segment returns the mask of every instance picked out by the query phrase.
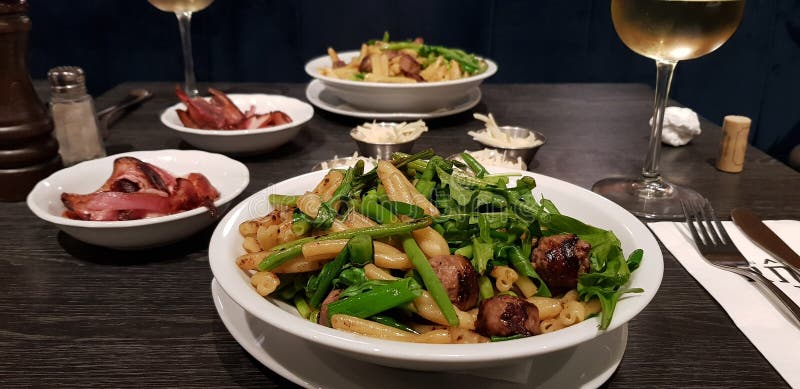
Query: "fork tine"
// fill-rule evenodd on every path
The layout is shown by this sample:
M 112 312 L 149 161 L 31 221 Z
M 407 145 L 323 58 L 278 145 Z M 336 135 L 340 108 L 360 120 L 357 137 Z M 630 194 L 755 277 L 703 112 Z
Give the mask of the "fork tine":
M 706 207 L 710 207 L 710 203 L 706 200 L 701 203 L 700 208 L 700 214 L 703 220 L 705 228 L 708 232 L 709 235 L 712 240 L 712 244 L 716 246 L 721 245 L 722 243 L 721 239 L 716 230 L 712 222 L 710 217 L 706 213 Z
M 703 207 L 702 203 L 700 204 L 693 202 L 687 203 L 691 206 L 692 210 L 692 215 L 697 224 L 700 234 L 703 239 L 703 243 L 707 245 L 714 245 L 715 243 L 709 235 L 707 225 L 703 223 L 705 216 L 702 209 Z
M 719 232 L 722 244 L 730 244 L 732 241 L 717 216 L 710 202 L 707 203 L 710 213 L 710 214 Z
M 687 204 L 681 199 L 681 206 L 684 212 L 686 218 L 686 222 L 689 228 L 694 240 L 697 245 L 704 244 L 700 237 L 696 228 L 692 220 L 691 215 L 687 207 L 691 206 Z

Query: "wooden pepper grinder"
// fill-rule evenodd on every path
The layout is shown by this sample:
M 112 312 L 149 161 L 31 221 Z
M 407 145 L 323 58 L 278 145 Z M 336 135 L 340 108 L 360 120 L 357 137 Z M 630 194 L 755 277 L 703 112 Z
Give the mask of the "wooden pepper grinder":
M 724 117 L 723 128 L 723 137 L 720 148 L 720 155 L 716 162 L 717 169 L 725 172 L 734 173 L 742 172 L 745 159 L 745 155 L 748 144 L 748 135 L 752 120 L 744 116 L 729 115 Z
M 58 145 L 52 134 L 53 124 L 45 107 L 38 97 L 33 87 L 26 64 L 28 34 L 31 28 L 31 22 L 27 15 L 28 5 L 26 0 L 0 0 L 0 201 L 22 201 L 37 182 L 63 166 L 58 153 Z

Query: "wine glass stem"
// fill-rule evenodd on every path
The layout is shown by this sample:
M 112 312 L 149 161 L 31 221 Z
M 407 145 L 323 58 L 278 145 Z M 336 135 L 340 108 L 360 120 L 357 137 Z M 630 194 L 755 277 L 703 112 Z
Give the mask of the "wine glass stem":
M 655 91 L 655 97 L 653 117 L 650 136 L 647 156 L 642 171 L 642 175 L 645 182 L 650 182 L 654 183 L 660 180 L 659 166 L 661 147 L 662 132 L 664 119 L 664 114 L 670 90 L 671 82 L 677 61 L 663 61 L 657 60 L 657 77 Z
M 175 12 L 178 21 L 182 44 L 184 63 L 184 80 L 185 78 L 184 90 L 189 96 L 193 97 L 199 94 L 195 84 L 195 77 L 192 52 L 191 35 L 191 20 L 192 12 L 184 12 Z

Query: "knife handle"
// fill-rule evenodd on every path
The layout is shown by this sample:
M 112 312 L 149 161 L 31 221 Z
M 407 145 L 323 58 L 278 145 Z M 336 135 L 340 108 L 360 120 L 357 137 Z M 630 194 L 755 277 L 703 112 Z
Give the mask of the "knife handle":
M 749 268 L 735 267 L 727 267 L 725 268 L 750 279 L 761 285 L 775 297 L 780 303 L 779 307 L 785 312 L 788 318 L 792 319 L 794 325 L 800 329 L 800 307 L 796 303 L 771 281 Z

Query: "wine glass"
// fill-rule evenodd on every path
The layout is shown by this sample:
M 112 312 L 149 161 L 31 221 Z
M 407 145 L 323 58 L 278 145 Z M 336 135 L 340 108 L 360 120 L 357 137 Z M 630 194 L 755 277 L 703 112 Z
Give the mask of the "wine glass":
M 189 96 L 193 97 L 199 94 L 195 84 L 195 77 L 192 53 L 191 38 L 191 19 L 192 13 L 200 11 L 208 7 L 214 0 L 148 0 L 153 6 L 162 11 L 175 13 L 179 24 L 184 60 L 184 80 L 185 78 L 184 90 Z
M 647 154 L 640 178 L 606 178 L 594 184 L 592 190 L 610 199 L 636 215 L 645 218 L 670 219 L 683 217 L 683 213 L 680 202 L 703 198 L 694 190 L 666 182 L 659 173 L 659 161 L 661 149 L 661 137 L 664 114 L 674 70 L 678 61 L 701 57 L 719 48 L 732 36 L 741 21 L 745 4 L 744 0 L 711 1 L 707 0 L 611 0 L 612 21 L 619 37 L 629 48 L 641 55 L 655 60 L 657 68 L 654 111 Z

